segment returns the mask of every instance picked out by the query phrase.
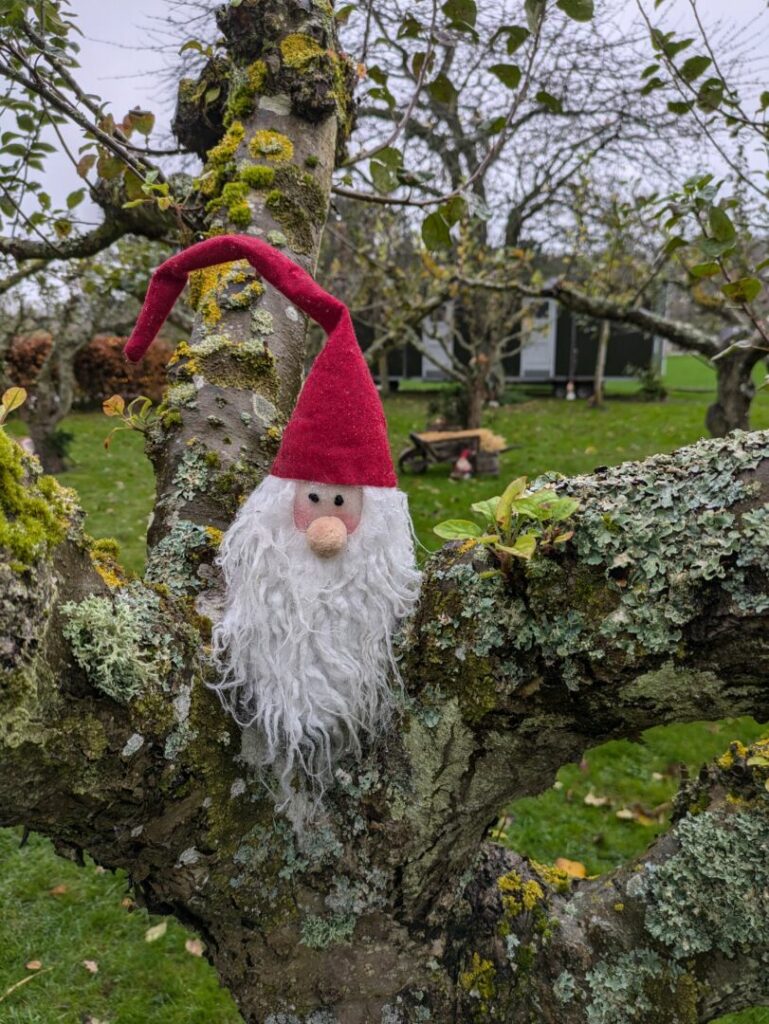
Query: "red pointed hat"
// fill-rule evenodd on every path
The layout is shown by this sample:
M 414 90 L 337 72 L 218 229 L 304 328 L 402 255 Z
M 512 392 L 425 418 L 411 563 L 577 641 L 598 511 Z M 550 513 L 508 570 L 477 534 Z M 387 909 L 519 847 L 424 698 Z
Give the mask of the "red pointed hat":
M 183 288 L 191 271 L 246 258 L 261 276 L 325 329 L 328 337 L 305 382 L 270 473 L 278 477 L 340 485 L 397 486 L 381 401 L 355 336 L 349 309 L 339 300 L 327 293 L 297 263 L 256 237 L 222 235 L 197 243 L 165 261 L 153 273 L 141 313 L 124 350 L 128 359 L 138 363 L 152 343 Z

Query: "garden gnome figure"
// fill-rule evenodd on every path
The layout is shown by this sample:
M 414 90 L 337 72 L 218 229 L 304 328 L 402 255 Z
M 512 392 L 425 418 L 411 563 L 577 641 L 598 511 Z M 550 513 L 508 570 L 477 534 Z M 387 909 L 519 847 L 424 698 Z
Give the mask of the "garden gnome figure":
M 329 338 L 308 375 L 269 475 L 252 492 L 223 538 L 219 556 L 226 586 L 225 612 L 213 631 L 214 656 L 220 673 L 216 689 L 225 708 L 244 729 L 244 754 L 261 769 L 271 769 L 274 783 L 262 772 L 279 805 L 286 808 L 296 824 L 307 818 L 333 778 L 335 765 L 344 754 L 360 755 L 362 741 L 383 733 L 392 712 L 391 680 L 399 680 L 391 643 L 398 622 L 412 611 L 418 599 L 420 575 L 416 569 L 411 525 L 405 495 L 397 489 L 381 401 L 357 343 L 347 307 L 321 289 L 296 263 L 257 238 L 243 236 L 218 236 L 193 246 L 166 261 L 154 273 L 140 317 L 125 350 L 129 359 L 139 360 L 155 336 L 192 270 L 245 258 L 269 282 L 325 329 Z

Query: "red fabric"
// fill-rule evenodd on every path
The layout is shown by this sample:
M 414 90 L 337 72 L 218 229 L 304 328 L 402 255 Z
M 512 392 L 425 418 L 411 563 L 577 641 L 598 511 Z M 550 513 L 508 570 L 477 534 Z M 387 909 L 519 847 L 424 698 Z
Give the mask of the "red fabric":
M 193 270 L 246 258 L 264 279 L 323 327 L 328 335 L 326 345 L 315 361 L 303 387 L 270 472 L 278 477 L 344 485 L 394 487 L 397 483 L 391 457 L 382 403 L 354 334 L 350 313 L 343 303 L 323 290 L 303 269 L 279 251 L 255 237 L 223 235 L 200 242 L 168 259 L 153 273 L 142 310 L 124 350 L 129 360 L 140 361 L 156 336 Z

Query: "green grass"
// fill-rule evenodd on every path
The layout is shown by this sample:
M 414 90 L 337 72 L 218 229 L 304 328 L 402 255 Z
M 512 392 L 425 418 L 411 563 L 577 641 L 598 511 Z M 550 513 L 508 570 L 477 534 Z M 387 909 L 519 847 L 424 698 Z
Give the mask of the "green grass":
M 239 1019 L 229 996 L 221 990 L 206 963 L 184 951 L 186 932 L 172 921 L 164 937 L 149 945 L 143 935 L 153 921 L 140 909 L 130 913 L 120 904 L 127 891 L 123 875 L 97 874 L 92 865 L 83 870 L 57 858 L 46 841 L 34 838 L 20 850 L 16 831 L 0 831 L 0 994 L 27 974 L 25 962 L 39 959 L 48 971 L 12 993 L 0 1006 L 1 1024 L 76 1024 L 91 1017 L 114 1024 L 196 1024 L 201 1021 L 229 1024 Z M 583 863 L 590 874 L 603 872 L 641 851 L 664 828 L 683 765 L 693 773 L 702 762 L 724 751 L 733 737 L 748 742 L 764 731 L 754 721 L 744 719 L 671 726 L 648 730 L 640 743 L 615 742 L 587 751 L 581 764 L 562 767 L 555 786 L 540 796 L 518 801 L 504 812 L 501 837 L 514 848 L 544 862 L 563 857 Z M 667 359 L 666 383 L 673 391 L 667 403 L 631 403 L 624 394 L 598 412 L 585 404 L 514 394 L 515 403 L 490 413 L 486 423 L 518 447 L 502 456 L 502 477 L 457 483 L 448 479 L 448 466 L 432 467 L 424 475 L 403 477 L 418 536 L 427 549 L 439 546 L 431 528 L 443 518 L 468 514 L 470 503 L 499 492 L 504 482 L 521 474 L 532 478 L 549 469 L 571 474 L 689 444 L 704 435 L 704 413 L 711 396 L 679 388 L 714 388 L 713 371 L 689 356 Z M 108 454 L 101 444 L 111 425 L 100 413 L 77 413 L 63 424 L 76 435 L 72 451 L 75 467 L 60 478 L 78 490 L 88 515 L 86 527 L 94 535 L 118 538 L 126 565 L 139 572 L 144 560 L 144 533 L 154 494 L 152 474 L 138 435 L 118 433 Z M 385 403 L 394 455 L 407 445 L 409 432 L 424 428 L 427 397 L 408 390 Z M 756 1009 L 723 1020 L 723 1024 L 769 1024 L 769 1012 Z M 754 405 L 753 427 L 769 428 L 769 397 L 761 392 Z M 98 961 L 99 973 L 91 976 L 82 965 L 85 959 Z M 52 897 L 50 890 L 63 883 L 68 892 Z

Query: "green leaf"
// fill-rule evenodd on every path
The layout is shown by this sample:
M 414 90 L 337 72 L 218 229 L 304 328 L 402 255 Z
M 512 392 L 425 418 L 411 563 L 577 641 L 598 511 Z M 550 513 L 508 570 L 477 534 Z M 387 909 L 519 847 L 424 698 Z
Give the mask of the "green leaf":
M 535 96 L 536 101 L 543 105 L 547 109 L 551 112 L 558 114 L 563 113 L 563 106 L 561 100 L 544 90 L 539 90 Z
M 428 250 L 433 251 L 449 248 L 451 244 L 451 237 L 448 225 L 440 212 L 436 211 L 426 217 L 422 225 L 421 232 L 423 241 Z
M 484 516 L 492 524 L 495 520 L 495 513 L 497 505 L 500 500 L 500 496 L 495 496 L 472 504 L 470 510 Z
M 440 207 L 440 212 L 447 224 L 451 227 L 461 219 L 465 212 L 467 204 L 462 196 L 454 196 Z
M 512 546 L 497 544 L 496 548 L 509 554 L 521 559 L 528 560 L 533 556 L 536 550 L 536 536 L 531 533 L 520 535 Z
M 525 0 L 524 7 L 528 26 L 531 32 L 536 31 L 545 12 L 545 0 Z
M 447 540 L 464 539 L 479 537 L 482 532 L 480 526 L 473 521 L 457 519 L 458 520 L 448 520 L 441 523 L 434 527 L 433 532 L 440 537 Z
M 694 105 L 694 101 L 669 101 L 667 104 L 668 111 L 679 116 L 689 113 Z
M 516 52 L 530 35 L 529 30 L 522 26 L 512 26 L 507 29 L 507 53 L 511 55 Z
M 151 111 L 131 110 L 125 118 L 130 123 L 131 127 L 145 137 L 150 135 L 155 125 L 155 115 Z M 211 102 L 207 91 L 206 96 L 206 102 Z
M 710 58 L 703 55 L 697 55 L 687 59 L 683 64 L 679 70 L 681 77 L 687 82 L 691 82 L 702 75 L 708 68 L 712 62 Z
M 67 196 L 66 203 L 68 209 L 72 209 L 81 203 L 85 196 L 85 189 L 82 188 L 72 192 Z
M 758 296 L 762 289 L 762 283 L 757 277 L 743 277 L 736 281 L 727 283 L 721 286 L 721 291 L 731 300 L 738 303 L 748 303 L 754 300 Z
M 665 82 L 656 75 L 648 80 L 644 86 L 640 90 L 640 94 L 644 96 L 648 95 L 654 90 L 665 87 Z
M 720 268 L 718 263 L 710 261 L 706 261 L 695 265 L 689 268 L 689 273 L 696 278 L 704 278 L 713 276 L 719 272 Z
M 723 208 L 716 206 L 712 206 L 709 211 L 709 219 L 710 229 L 714 239 L 720 242 L 730 242 L 736 237 L 736 230 L 728 215 Z
M 396 175 L 392 169 L 377 159 L 371 159 L 369 166 L 370 173 L 375 189 L 381 194 L 386 195 L 395 189 L 399 183 Z
M 457 93 L 453 84 L 444 72 L 440 72 L 427 86 L 427 90 L 432 98 L 437 102 L 449 105 L 456 99 Z
M 663 248 L 664 255 L 672 255 L 677 250 L 682 247 L 684 247 L 689 243 L 681 236 L 673 236 L 667 240 Z
M 477 19 L 477 9 L 475 0 L 446 0 L 442 7 L 443 11 L 451 21 L 456 25 L 474 27 Z
M 571 19 L 581 22 L 586 22 L 591 20 L 594 14 L 594 5 L 593 0 L 557 0 L 557 7 L 564 11 Z
M 769 91 L 763 91 L 760 95 L 759 104 L 760 102 L 760 110 L 763 111 L 769 108 Z
M 494 75 L 507 87 L 511 89 L 515 89 L 521 81 L 521 71 L 518 66 L 510 64 L 496 64 L 489 67 L 488 71 Z
M 497 505 L 495 513 L 495 518 L 497 523 L 502 529 L 506 529 L 510 527 L 511 512 L 513 501 L 521 496 L 524 492 L 528 482 L 526 476 L 514 479 L 506 488 Z

